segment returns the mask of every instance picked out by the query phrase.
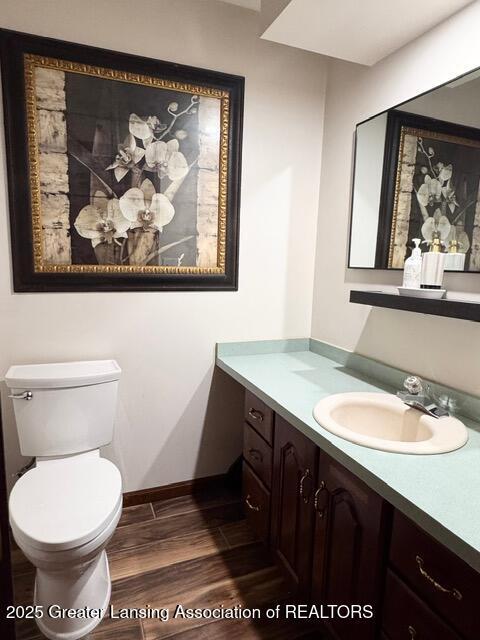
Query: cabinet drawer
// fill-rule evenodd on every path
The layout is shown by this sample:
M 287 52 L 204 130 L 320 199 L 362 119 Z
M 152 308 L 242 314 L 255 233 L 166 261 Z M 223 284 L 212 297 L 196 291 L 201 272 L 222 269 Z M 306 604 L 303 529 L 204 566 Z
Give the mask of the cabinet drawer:
M 446 624 L 392 572 L 388 571 L 387 575 L 383 615 L 383 629 L 386 636 L 391 640 L 461 640 L 459 636 Z
M 263 402 L 250 392 L 246 390 L 245 395 L 245 412 L 244 410 L 245 420 L 271 445 L 273 441 L 273 411 Z
M 478 595 L 480 591 L 480 575 L 451 552 L 420 529 L 396 510 L 394 518 L 390 554 L 390 562 L 397 572 L 412 588 L 415 592 L 454 627 L 468 638 L 480 638 L 480 617 L 478 613 Z
M 270 494 L 247 464 L 244 461 L 243 468 L 243 498 L 245 515 L 250 525 L 260 539 L 266 541 L 269 536 L 270 508 Z
M 272 459 L 272 449 L 264 439 L 251 427 L 246 423 L 244 427 L 244 445 L 243 454 L 245 459 L 265 485 L 269 488 L 271 487 Z

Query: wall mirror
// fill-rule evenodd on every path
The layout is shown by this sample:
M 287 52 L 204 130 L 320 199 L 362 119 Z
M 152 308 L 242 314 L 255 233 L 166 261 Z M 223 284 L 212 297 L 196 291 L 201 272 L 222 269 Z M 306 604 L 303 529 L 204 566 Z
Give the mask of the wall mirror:
M 439 237 L 446 251 L 456 255 L 447 260 L 446 270 L 480 273 L 480 70 L 476 70 L 357 125 L 356 136 L 348 267 L 354 268 L 402 269 L 413 248 L 413 238 L 421 238 L 424 252 L 433 237 Z

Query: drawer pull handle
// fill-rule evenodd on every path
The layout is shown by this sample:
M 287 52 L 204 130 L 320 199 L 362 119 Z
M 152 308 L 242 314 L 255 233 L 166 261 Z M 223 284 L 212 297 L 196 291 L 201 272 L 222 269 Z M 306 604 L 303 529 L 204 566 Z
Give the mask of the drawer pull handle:
M 263 413 L 253 408 L 249 408 L 248 414 L 252 419 L 257 421 L 259 422 L 263 422 L 264 417 Z
M 415 628 L 413 626 L 409 625 L 408 627 L 408 631 L 410 635 L 411 640 L 413 640 L 417 637 L 417 633 Z
M 424 567 L 424 559 L 418 555 L 415 557 L 420 573 L 425 580 L 432 584 L 435 589 L 443 593 L 450 594 L 456 599 L 460 601 L 463 597 L 461 593 L 458 589 L 454 588 L 447 588 L 443 586 L 439 583 L 432 577 L 428 573 Z
M 326 491 L 326 485 L 324 481 L 321 481 L 321 482 L 318 489 L 316 490 L 314 500 L 314 506 L 315 510 L 318 514 L 319 519 L 324 517 L 326 512 L 326 508 L 320 509 L 319 508 L 319 499 L 321 494 L 325 489 Z
M 252 504 L 251 501 L 251 497 L 249 493 L 245 499 L 245 502 L 248 508 L 253 511 L 258 512 L 260 511 L 260 507 Z
M 261 462 L 263 461 L 263 457 L 262 453 L 258 449 L 252 448 L 251 447 L 248 451 L 249 454 L 252 458 Z
M 305 493 L 304 488 L 304 483 L 307 478 L 310 477 L 310 470 L 307 468 L 302 476 L 300 480 L 299 488 L 299 492 L 300 496 L 305 504 L 309 504 L 308 503 L 310 499 L 310 494 L 308 495 Z

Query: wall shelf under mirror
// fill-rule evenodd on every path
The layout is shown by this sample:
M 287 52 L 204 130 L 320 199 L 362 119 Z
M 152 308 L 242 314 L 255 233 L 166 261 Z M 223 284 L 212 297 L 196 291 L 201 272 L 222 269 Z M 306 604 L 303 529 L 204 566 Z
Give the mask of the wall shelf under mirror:
M 426 314 L 431 315 L 441 316 L 480 322 L 480 303 L 461 300 L 443 299 L 432 299 L 402 296 L 398 294 L 380 291 L 364 290 L 350 290 L 350 302 L 354 303 Z

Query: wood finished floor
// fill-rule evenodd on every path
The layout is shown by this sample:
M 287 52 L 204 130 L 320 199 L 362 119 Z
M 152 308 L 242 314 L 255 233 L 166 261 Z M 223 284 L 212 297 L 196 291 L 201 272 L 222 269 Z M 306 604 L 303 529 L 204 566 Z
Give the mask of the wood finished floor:
M 237 605 L 263 608 L 289 599 L 289 590 L 278 569 L 274 566 L 262 544 L 256 541 L 244 518 L 238 497 L 224 488 L 214 492 L 209 491 L 195 497 L 187 496 L 125 508 L 117 529 L 107 549 L 112 581 L 111 603 L 115 609 L 149 606 L 173 609 L 179 603 L 186 607 L 212 608 L 222 605 L 229 607 Z M 167 623 L 157 619 L 145 620 L 122 620 L 105 618 L 90 636 L 91 640 L 158 640 L 168 638 L 172 640 L 273 640 L 320 639 L 323 635 L 298 621 L 274 621 L 222 620 L 216 621 L 171 619 Z M 18 549 L 13 549 L 15 595 L 17 604 L 32 603 L 34 570 Z M 43 638 L 34 623 L 23 621 L 17 625 L 17 640 L 39 640 Z

